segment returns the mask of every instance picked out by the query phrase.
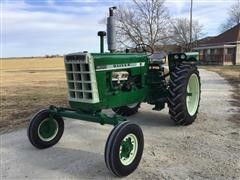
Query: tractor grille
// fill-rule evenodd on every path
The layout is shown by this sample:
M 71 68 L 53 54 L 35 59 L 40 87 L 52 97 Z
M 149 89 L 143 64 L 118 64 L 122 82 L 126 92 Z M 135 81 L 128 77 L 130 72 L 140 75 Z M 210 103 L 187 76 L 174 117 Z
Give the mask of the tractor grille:
M 66 74 L 67 79 L 68 87 L 69 100 L 72 101 L 95 103 L 99 102 L 98 90 L 97 87 L 95 71 L 93 59 L 91 55 L 90 54 L 80 53 L 82 54 L 73 55 L 69 55 L 65 56 L 65 61 L 64 59 L 65 64 Z

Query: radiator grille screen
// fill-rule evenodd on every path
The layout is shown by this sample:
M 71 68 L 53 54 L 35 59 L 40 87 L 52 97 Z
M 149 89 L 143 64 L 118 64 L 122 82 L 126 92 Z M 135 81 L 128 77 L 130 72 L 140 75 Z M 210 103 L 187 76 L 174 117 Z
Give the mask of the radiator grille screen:
M 75 55 L 67 56 L 65 58 L 65 64 L 67 80 L 68 85 L 69 99 L 72 101 L 86 102 L 95 103 L 99 101 L 97 87 L 95 73 L 95 71 L 93 63 L 93 59 L 87 54 L 83 54 L 79 55 Z

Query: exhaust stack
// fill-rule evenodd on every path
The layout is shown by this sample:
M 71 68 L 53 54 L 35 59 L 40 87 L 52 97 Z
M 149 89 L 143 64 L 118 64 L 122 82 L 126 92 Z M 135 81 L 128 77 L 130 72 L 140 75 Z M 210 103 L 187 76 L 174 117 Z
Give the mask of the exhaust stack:
M 109 10 L 109 17 L 107 19 L 107 36 L 108 50 L 112 53 L 116 51 L 116 36 L 115 23 L 114 10 L 118 9 L 116 8 L 118 7 L 110 7 Z

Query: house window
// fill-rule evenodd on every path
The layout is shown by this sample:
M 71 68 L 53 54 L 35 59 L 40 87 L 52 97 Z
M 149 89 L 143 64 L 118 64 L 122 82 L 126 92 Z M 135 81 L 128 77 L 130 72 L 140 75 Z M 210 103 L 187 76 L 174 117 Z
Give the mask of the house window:
M 223 49 L 221 48 L 222 49 L 218 49 L 218 54 L 223 54 Z
M 234 54 L 234 48 L 230 48 L 228 49 L 227 50 L 227 54 Z
M 208 56 L 209 55 L 211 51 L 210 50 L 209 48 L 207 51 Z
M 214 54 L 215 53 L 215 49 L 211 49 L 210 52 L 210 54 Z
M 228 49 L 224 49 L 224 54 L 227 55 L 228 53 Z

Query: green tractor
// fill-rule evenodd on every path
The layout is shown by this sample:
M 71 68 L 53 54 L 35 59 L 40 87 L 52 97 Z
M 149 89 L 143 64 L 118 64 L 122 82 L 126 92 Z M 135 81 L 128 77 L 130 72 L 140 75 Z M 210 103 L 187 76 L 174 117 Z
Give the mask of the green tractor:
M 115 125 L 110 133 L 105 146 L 105 162 L 108 169 L 115 175 L 121 177 L 126 176 L 133 172 L 137 167 L 141 159 L 144 147 L 144 142 L 143 133 L 140 127 L 134 123 L 126 121 L 126 117 L 137 113 L 141 103 L 147 103 L 153 105 L 153 110 L 160 111 L 168 104 L 170 117 L 177 125 L 188 125 L 194 122 L 197 116 L 200 98 L 200 81 L 199 72 L 196 65 L 198 60 L 198 53 L 173 53 L 168 55 L 168 72 L 164 69 L 165 58 L 157 53 L 150 53 L 145 52 L 152 49 L 150 46 L 142 44 L 137 45 L 136 50 L 141 52 L 116 52 L 115 34 L 114 7 L 109 9 L 110 14 L 107 23 L 107 33 L 102 31 L 98 32 L 100 39 L 100 53 L 96 53 L 80 52 L 66 55 L 64 58 L 70 108 L 51 106 L 47 109 L 42 110 L 34 115 L 31 120 L 27 131 L 29 140 L 34 147 L 41 149 L 51 147 L 59 141 L 64 131 L 64 123 L 63 118 L 70 118 L 105 124 Z M 104 36 L 107 34 L 108 40 L 108 48 L 110 52 L 104 54 Z M 110 108 L 116 113 L 112 117 L 102 112 L 103 109 L 109 109 Z

